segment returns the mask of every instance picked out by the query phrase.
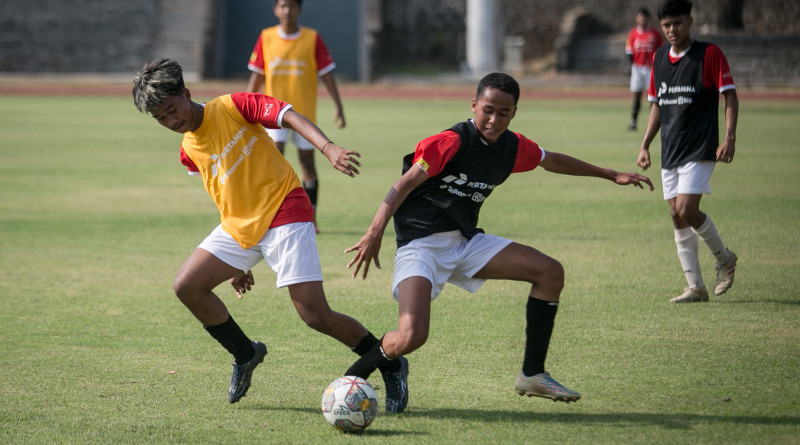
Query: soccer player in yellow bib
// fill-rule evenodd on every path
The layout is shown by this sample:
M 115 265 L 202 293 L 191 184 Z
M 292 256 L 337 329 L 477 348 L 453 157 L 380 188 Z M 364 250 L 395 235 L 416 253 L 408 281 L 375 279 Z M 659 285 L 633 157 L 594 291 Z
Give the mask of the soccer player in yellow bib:
M 331 310 L 325 297 L 313 222 L 313 210 L 296 174 L 268 136 L 264 128 L 288 128 L 298 132 L 323 153 L 337 170 L 353 178 L 358 172 L 360 153 L 337 146 L 314 124 L 287 103 L 262 94 L 237 93 L 220 96 L 204 104 L 194 102 L 184 84 L 181 66 L 170 59 L 156 59 L 146 64 L 135 78 L 133 92 L 134 103 L 140 112 L 148 113 L 164 127 L 184 135 L 180 150 L 181 160 L 190 173 L 201 177 L 205 188 L 219 209 L 221 222 L 205 239 L 181 266 L 173 285 L 176 295 L 215 340 L 233 355 L 235 361 L 228 393 L 229 403 L 235 403 L 245 395 L 249 387 L 253 370 L 262 362 L 268 350 L 263 343 L 249 339 L 230 315 L 225 305 L 213 291 L 221 283 L 229 279 L 239 299 L 255 284 L 251 269 L 264 258 L 276 274 L 276 287 L 287 287 L 296 311 L 309 327 L 339 340 L 361 356 L 380 341 L 353 318 Z M 383 368 L 384 378 L 396 380 L 400 374 L 400 361 Z
M 334 77 L 331 72 L 336 65 L 319 34 L 313 29 L 299 26 L 298 17 L 302 11 L 301 0 L 275 0 L 273 11 L 280 24 L 264 29 L 258 36 L 247 67 L 252 71 L 247 88 L 247 92 L 259 92 L 263 85 L 265 94 L 292 104 L 297 111 L 316 124 L 317 89 L 318 77 L 320 77 L 335 105 L 334 120 L 338 128 L 343 128 L 345 124 L 343 109 Z M 293 143 L 297 146 L 304 187 L 316 212 L 319 182 L 314 161 L 314 146 L 300 135 L 287 129 L 266 129 L 280 152 L 284 154 L 284 147 L 291 133 Z

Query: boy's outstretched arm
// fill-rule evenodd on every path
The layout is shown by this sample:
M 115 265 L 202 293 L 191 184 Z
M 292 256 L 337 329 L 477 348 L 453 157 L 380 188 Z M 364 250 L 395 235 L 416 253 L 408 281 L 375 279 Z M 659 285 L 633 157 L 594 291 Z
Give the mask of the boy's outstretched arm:
M 361 157 L 360 153 L 352 150 L 347 150 L 335 144 L 312 122 L 304 116 L 292 110 L 288 110 L 284 115 L 281 124 L 284 127 L 294 130 L 311 143 L 324 154 L 336 169 L 349 176 L 353 177 L 359 173 L 358 167 L 362 166 L 357 159 Z
M 392 187 L 379 207 L 373 220 L 366 234 L 353 246 L 345 250 L 345 254 L 356 250 L 356 256 L 346 265 L 350 269 L 355 263 L 356 267 L 352 275 L 355 279 L 363 264 L 364 268 L 362 279 L 366 279 L 371 261 L 374 261 L 377 268 L 382 268 L 378 257 L 384 232 L 389 221 L 395 212 L 410 193 L 428 178 L 427 173 L 414 164 Z
M 555 173 L 577 176 L 591 176 L 606 179 L 614 182 L 620 185 L 632 184 L 643 189 L 643 183 L 649 185 L 650 191 L 654 190 L 652 183 L 648 177 L 635 173 L 618 172 L 613 170 L 599 167 L 561 153 L 549 152 L 549 150 L 540 165 L 548 171 Z

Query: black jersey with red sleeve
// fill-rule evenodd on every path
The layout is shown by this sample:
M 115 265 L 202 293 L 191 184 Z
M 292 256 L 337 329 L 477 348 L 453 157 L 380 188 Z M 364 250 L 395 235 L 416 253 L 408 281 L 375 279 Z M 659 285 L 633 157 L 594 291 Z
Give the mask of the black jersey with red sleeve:
M 662 168 L 674 168 L 692 161 L 712 161 L 716 159 L 716 151 L 719 141 L 718 111 L 719 103 L 719 93 L 729 89 L 735 88 L 727 61 L 721 51 L 716 45 L 695 41 L 683 56 L 676 57 L 670 54 L 670 45 L 661 46 L 655 53 L 649 94 L 649 99 L 658 105 L 661 123 L 661 152 Z
M 412 191 L 393 215 L 398 248 L 413 240 L 436 233 L 459 230 L 467 239 L 483 231 L 477 227 L 481 206 L 496 187 L 504 182 L 511 173 L 529 171 L 539 165 L 543 155 L 541 148 L 534 142 L 517 133 L 507 130 L 492 144 L 486 144 L 481 138 L 474 124 L 470 120 L 456 124 L 450 129 L 425 139 L 418 144 L 415 152 L 404 157 L 403 174 L 410 168 L 422 168 L 429 175 L 428 179 Z

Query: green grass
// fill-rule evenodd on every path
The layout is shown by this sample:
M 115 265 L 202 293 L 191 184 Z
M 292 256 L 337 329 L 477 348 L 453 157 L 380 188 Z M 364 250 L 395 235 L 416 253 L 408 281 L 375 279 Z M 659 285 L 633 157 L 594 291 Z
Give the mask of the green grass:
M 736 284 L 727 295 L 702 305 L 668 305 L 684 284 L 674 247 L 667 207 L 658 190 L 652 193 L 595 179 L 564 177 L 542 171 L 512 176 L 485 204 L 481 224 L 486 230 L 533 246 L 564 263 L 567 279 L 547 364 L 556 378 L 585 396 L 579 403 L 567 405 L 516 396 L 511 386 L 522 359 L 526 284 L 492 281 L 474 295 L 449 286 L 435 302 L 429 343 L 411 356 L 411 401 L 405 414 L 392 417 L 382 412 L 364 436 L 340 435 L 326 424 L 318 409 L 323 389 L 356 358 L 336 341 L 308 330 L 296 316 L 285 290 L 275 290 L 273 275 L 263 263 L 255 269 L 257 287 L 239 302 L 225 285 L 218 291 L 248 335 L 266 342 L 270 352 L 247 397 L 234 406 L 225 400 L 231 360 L 172 295 L 171 282 L 182 261 L 219 220 L 198 179 L 187 176 L 176 155 L 180 137 L 136 112 L 128 97 L 4 97 L 0 100 L 0 443 L 556 443 L 800 443 L 800 254 L 800 153 L 797 148 L 800 103 L 742 101 L 736 159 L 732 165 L 719 165 L 712 180 L 713 194 L 701 203 L 740 260 Z M 400 169 L 400 160 L 420 139 L 470 116 L 468 97 L 460 101 L 347 100 L 347 129 L 331 130 L 329 103 L 321 102 L 322 125 L 335 142 L 363 153 L 363 174 L 352 180 L 322 164 L 318 242 L 330 305 L 359 319 L 378 335 L 396 326 L 397 307 L 389 292 L 394 249 L 391 229 L 384 240 L 383 270 L 373 270 L 366 281 L 350 279 L 343 250 L 358 241 Z M 633 170 L 641 134 L 626 132 L 627 101 L 522 101 L 512 126 L 546 148 L 619 170 Z M 713 258 L 701 251 L 705 280 L 713 281 Z M 372 380 L 382 398 L 382 383 L 376 373 Z M 648 172 L 659 188 L 658 169 Z M 286 155 L 295 163 L 294 147 Z

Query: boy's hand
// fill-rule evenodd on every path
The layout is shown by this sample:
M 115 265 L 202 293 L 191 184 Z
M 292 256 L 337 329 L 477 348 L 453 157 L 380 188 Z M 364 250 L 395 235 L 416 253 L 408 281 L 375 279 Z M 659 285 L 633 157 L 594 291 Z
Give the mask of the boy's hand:
M 243 294 L 250 290 L 254 283 L 254 278 L 251 270 L 246 273 L 242 273 L 242 274 L 231 279 L 230 282 L 234 289 L 236 294 L 239 299 L 243 298 Z
M 651 181 L 648 177 L 641 175 L 637 173 L 633 173 L 617 172 L 615 182 L 620 185 L 625 185 L 632 184 L 640 188 L 644 189 L 643 183 L 648 184 L 651 191 L 653 191 L 654 187 Z
M 639 155 L 637 159 L 637 165 L 645 171 L 650 167 L 651 163 L 649 150 L 641 147 Z
M 334 121 L 338 129 L 339 128 L 343 128 L 347 125 L 346 124 L 345 118 L 342 110 L 336 110 L 335 113 L 334 117 Z
M 719 146 L 716 152 L 716 161 L 718 162 L 731 163 L 734 157 L 735 151 L 735 142 L 730 141 L 726 141 L 721 145 Z
M 380 261 L 378 255 L 381 245 L 381 236 L 375 237 L 365 234 L 357 244 L 345 250 L 344 253 L 348 253 L 353 251 L 357 251 L 356 255 L 347 265 L 348 269 L 355 264 L 357 264 L 352 276 L 354 279 L 364 263 L 362 279 L 366 279 L 371 262 L 374 261 L 377 268 L 381 269 Z
M 360 153 L 351 150 L 347 150 L 331 142 L 330 142 L 323 146 L 322 152 L 328 159 L 330 161 L 334 168 L 351 177 L 355 177 L 359 172 L 358 167 L 362 166 L 361 165 L 357 158 L 361 157 Z

